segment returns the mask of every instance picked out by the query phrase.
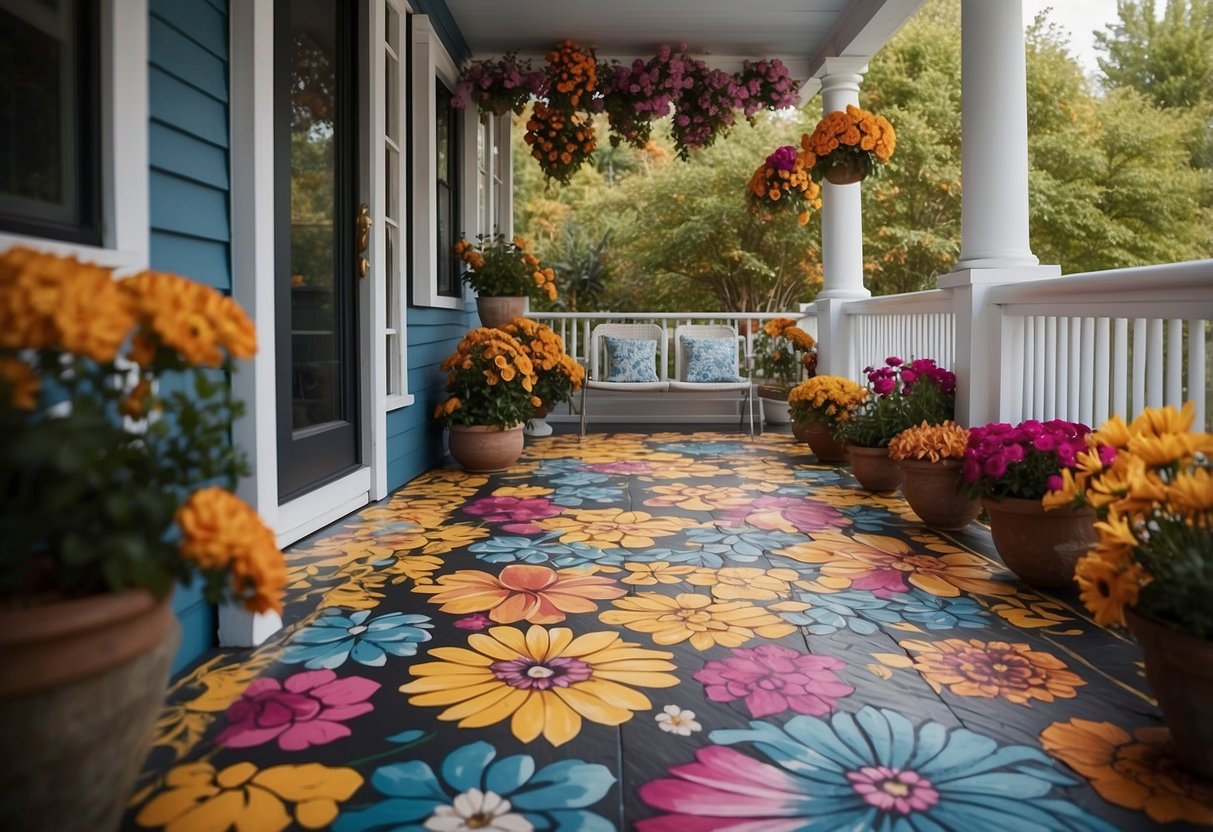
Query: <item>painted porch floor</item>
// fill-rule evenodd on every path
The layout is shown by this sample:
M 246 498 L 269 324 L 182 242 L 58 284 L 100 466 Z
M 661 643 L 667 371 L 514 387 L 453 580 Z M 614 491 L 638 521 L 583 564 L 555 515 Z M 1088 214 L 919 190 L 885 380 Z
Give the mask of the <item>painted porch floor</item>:
M 1069 591 L 1050 596 L 1018 584 L 995 558 L 983 528 L 944 537 L 921 526 L 901 498 L 868 495 L 844 470 L 819 465 L 789 435 L 659 434 L 562 435 L 532 442 L 518 467 L 492 476 L 433 470 L 377 504 L 292 548 L 284 630 L 256 651 L 217 654 L 181 676 L 171 692 L 126 822 L 126 828 L 278 830 L 286 827 L 349 830 L 639 830 L 646 832 L 829 830 L 1100 830 L 1213 825 L 1213 784 L 1189 779 L 1173 762 L 1133 644 L 1092 624 Z

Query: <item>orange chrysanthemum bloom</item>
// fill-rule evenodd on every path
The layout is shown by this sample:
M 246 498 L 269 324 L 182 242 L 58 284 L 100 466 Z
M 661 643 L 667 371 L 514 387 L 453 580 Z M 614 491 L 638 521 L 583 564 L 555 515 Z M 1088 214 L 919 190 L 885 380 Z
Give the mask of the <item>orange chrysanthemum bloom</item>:
M 217 367 L 222 364 L 224 350 L 234 358 L 250 359 L 256 350 L 256 335 L 253 323 L 234 300 L 209 287 L 173 274 L 145 271 L 123 281 L 120 285 L 131 296 L 143 328 L 165 346 L 179 353 L 192 365 Z
M 969 430 L 949 420 L 941 424 L 931 425 L 925 421 L 920 425 L 906 430 L 894 437 L 889 444 L 889 455 L 893 460 L 914 459 L 935 462 L 946 459 L 962 459 L 968 442 Z
M 236 598 L 241 599 L 249 609 L 260 612 L 271 610 L 281 612 L 281 593 L 286 581 L 285 564 L 273 533 L 244 501 L 227 490 L 212 486 L 195 491 L 178 511 L 175 517 L 183 535 L 179 547 L 183 556 L 193 561 L 204 570 L 227 570 L 231 572 L 232 588 Z

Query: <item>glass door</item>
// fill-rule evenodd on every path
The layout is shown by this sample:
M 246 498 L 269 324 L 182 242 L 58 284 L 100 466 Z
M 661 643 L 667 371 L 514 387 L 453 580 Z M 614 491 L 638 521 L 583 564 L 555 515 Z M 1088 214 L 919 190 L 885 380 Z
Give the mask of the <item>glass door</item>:
M 357 338 L 359 233 L 358 126 L 356 76 L 356 3 L 337 0 L 279 0 L 275 4 L 275 274 L 279 497 L 282 502 L 336 479 L 361 466 Z

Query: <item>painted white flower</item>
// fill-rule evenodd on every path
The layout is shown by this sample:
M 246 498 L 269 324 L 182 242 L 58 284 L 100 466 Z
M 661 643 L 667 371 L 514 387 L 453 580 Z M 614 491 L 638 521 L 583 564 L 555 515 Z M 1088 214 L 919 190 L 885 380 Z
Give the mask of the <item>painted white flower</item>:
M 694 711 L 683 709 L 676 705 L 671 704 L 664 707 L 663 712 L 656 714 L 655 718 L 661 730 L 683 736 L 689 736 L 694 732 L 702 730 L 701 724 L 695 720 L 695 715 Z
M 492 791 L 482 792 L 478 789 L 473 788 L 456 796 L 451 806 L 437 806 L 434 812 L 423 824 L 425 829 L 434 832 L 533 832 L 534 827 L 523 815 L 511 812 L 511 803 Z

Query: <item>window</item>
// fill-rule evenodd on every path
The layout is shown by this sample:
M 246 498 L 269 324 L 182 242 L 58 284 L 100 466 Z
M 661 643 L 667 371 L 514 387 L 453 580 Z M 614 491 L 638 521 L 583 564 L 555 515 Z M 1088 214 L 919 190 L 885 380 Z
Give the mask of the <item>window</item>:
M 475 192 L 467 193 L 469 185 L 474 188 L 475 180 L 470 171 L 464 176 L 464 162 L 472 163 L 473 156 L 467 145 L 476 138 L 474 110 L 455 110 L 451 104 L 459 70 L 442 45 L 427 15 L 413 14 L 408 16 L 411 31 L 409 63 L 411 69 L 409 134 L 412 192 L 410 231 L 412 305 L 462 310 L 464 306 L 463 290 L 452 245 L 464 233 L 474 233 L 475 215 L 466 216 L 468 208 L 475 210 Z
M 512 195 L 508 189 L 508 176 L 502 161 L 502 145 L 508 145 L 510 121 L 509 113 L 497 118 L 488 113 L 481 113 L 478 120 L 475 150 L 477 163 L 476 196 L 478 233 L 484 234 L 501 233 L 508 237 L 512 235 Z
M 14 245 L 25 245 L 117 268 L 146 267 L 149 249 L 148 192 L 149 27 L 147 0 L 38 0 L 34 2 L 0 1 L 0 172 L 0 251 Z
M 403 34 L 406 25 L 404 13 L 395 0 L 386 0 L 384 7 L 384 29 L 383 56 L 384 62 L 383 113 L 384 123 L 383 142 L 385 183 L 383 226 L 384 226 L 385 316 L 386 395 L 390 406 L 402 401 L 407 390 L 406 368 L 404 358 L 404 318 L 402 301 L 401 262 L 404 255 L 401 233 L 400 195 L 404 184 L 401 164 L 401 148 L 403 135 L 402 78 L 406 41 Z
M 6 4 L 0 8 L 0 76 L 6 80 L 0 87 L 0 230 L 92 245 L 101 243 L 99 209 L 99 11 L 97 3 L 86 0 L 48 0 L 40 3 Z
M 453 253 L 459 214 L 459 148 L 458 113 L 453 106 L 453 94 L 440 79 L 435 84 L 435 162 L 437 203 L 436 210 L 437 293 L 442 296 L 457 297 L 461 296 L 459 264 Z

